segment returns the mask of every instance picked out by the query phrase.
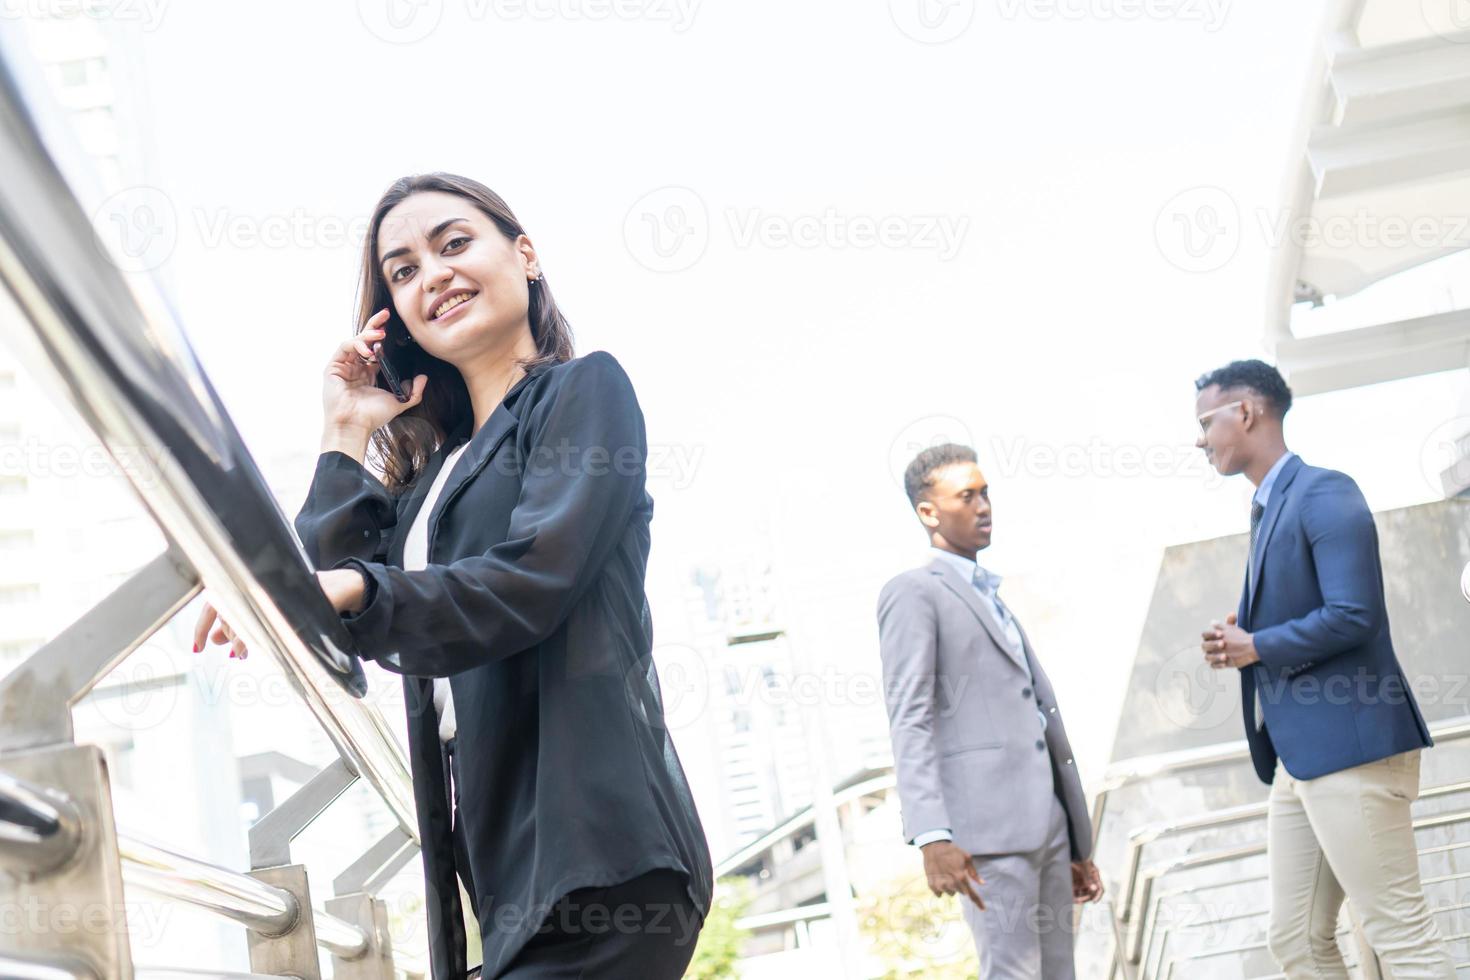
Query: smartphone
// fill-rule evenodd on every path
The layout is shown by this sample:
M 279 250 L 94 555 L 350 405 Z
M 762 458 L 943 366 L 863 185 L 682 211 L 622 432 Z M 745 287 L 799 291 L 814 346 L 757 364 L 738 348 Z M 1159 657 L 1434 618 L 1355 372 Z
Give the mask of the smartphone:
M 386 355 L 382 343 L 377 341 L 372 348 L 382 375 L 390 390 L 400 403 L 409 401 L 410 395 L 403 385 L 399 373 Z

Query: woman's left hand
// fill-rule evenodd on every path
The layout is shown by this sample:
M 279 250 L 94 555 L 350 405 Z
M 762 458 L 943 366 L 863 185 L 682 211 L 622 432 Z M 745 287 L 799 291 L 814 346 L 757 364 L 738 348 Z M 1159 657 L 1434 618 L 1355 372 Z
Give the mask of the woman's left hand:
M 360 611 L 366 592 L 366 581 L 362 574 L 351 568 L 316 571 L 318 583 L 334 610 L 340 614 Z M 230 656 L 243 660 L 249 655 L 246 644 L 224 620 L 209 602 L 205 602 L 194 631 L 194 652 L 200 652 L 207 638 L 217 644 L 230 643 L 232 648 Z

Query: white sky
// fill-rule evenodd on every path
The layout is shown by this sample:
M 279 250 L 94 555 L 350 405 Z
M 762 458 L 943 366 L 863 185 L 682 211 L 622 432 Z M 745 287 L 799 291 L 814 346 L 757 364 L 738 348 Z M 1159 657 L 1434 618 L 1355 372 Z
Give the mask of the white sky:
M 1261 356 L 1269 241 L 1245 219 L 1233 259 L 1205 273 L 1181 270 L 1165 206 L 1191 188 L 1216 188 L 1247 217 L 1275 212 L 1322 2 L 1150 1 L 1146 18 L 1127 0 L 954 2 L 928 11 L 973 21 L 946 44 L 921 44 L 912 1 L 819 2 L 626 0 L 618 9 L 648 16 L 595 18 L 572 0 L 523 5 L 424 0 L 438 27 L 416 44 L 381 41 L 386 0 L 349 4 L 265 2 L 230 7 L 194 0 L 168 4 L 144 41 L 152 132 L 151 170 L 178 217 L 178 244 L 163 266 L 195 348 L 258 459 L 308 465 L 318 446 L 320 371 L 330 349 L 352 330 L 356 245 L 320 241 L 361 220 L 393 177 L 437 168 L 471 175 L 504 194 L 530 232 L 583 351 L 609 349 L 632 374 L 665 475 L 654 481 L 654 610 L 670 609 L 691 564 L 765 550 L 780 559 L 789 605 L 821 632 L 815 658 L 877 669 L 874 605 L 881 582 L 921 559 L 924 542 L 895 477 L 910 453 L 940 428 L 977 444 L 994 490 L 997 543 L 989 554 L 1055 683 L 1088 780 L 1101 775 L 1162 546 L 1245 530 L 1249 487 L 1213 478 L 1191 452 L 1193 377 L 1234 357 Z M 1439 497 L 1420 459 L 1464 413 L 1465 378 L 1455 373 L 1302 400 L 1287 429 L 1294 448 L 1312 461 L 1348 470 L 1380 510 Z M 845 231 L 825 232 L 824 248 L 786 244 L 776 235 L 829 212 L 845 223 L 897 217 L 909 245 L 860 247 Z M 676 229 L 682 215 L 695 234 L 668 260 L 657 255 L 648 228 Z M 292 224 L 305 228 L 275 247 L 251 239 Z M 930 225 L 963 234 L 934 249 Z M 1146 476 L 1128 452 L 1160 453 Z M 752 218 L 769 219 L 765 236 L 744 236 Z M 1048 452 L 1075 469 L 1055 473 Z

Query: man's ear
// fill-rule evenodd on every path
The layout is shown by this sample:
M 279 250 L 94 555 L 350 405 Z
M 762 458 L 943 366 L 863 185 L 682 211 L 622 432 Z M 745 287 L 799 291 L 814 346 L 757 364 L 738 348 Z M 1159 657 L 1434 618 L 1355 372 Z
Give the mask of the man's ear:
M 931 501 L 922 500 L 916 504 L 915 509 L 922 523 L 928 528 L 933 529 L 939 524 L 937 509 Z
M 1259 415 L 1259 409 L 1258 405 L 1255 401 L 1246 398 L 1242 402 L 1242 429 L 1248 433 L 1255 425 Z

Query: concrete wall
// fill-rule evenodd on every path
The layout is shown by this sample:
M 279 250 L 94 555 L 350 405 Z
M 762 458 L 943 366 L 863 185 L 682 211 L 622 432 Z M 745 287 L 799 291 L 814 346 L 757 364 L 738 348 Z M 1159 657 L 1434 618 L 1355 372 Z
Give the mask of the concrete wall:
M 1111 760 L 1209 745 L 1244 738 L 1237 671 L 1215 671 L 1205 665 L 1199 645 L 1202 628 L 1236 609 L 1244 578 L 1246 534 L 1170 547 L 1164 554 L 1115 737 Z M 1470 606 L 1459 592 L 1459 576 L 1470 557 L 1470 501 L 1453 499 L 1376 514 L 1392 633 L 1397 653 L 1428 721 L 1470 714 Z

